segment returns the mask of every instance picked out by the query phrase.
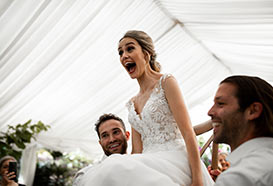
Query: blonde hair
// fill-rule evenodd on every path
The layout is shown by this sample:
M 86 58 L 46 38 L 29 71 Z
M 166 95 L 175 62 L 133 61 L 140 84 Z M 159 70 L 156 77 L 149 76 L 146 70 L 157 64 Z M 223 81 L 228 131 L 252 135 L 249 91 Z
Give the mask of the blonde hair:
M 160 72 L 161 68 L 161 67 L 160 63 L 156 61 L 156 57 L 157 55 L 154 49 L 154 45 L 152 40 L 150 36 L 146 33 L 142 31 L 134 30 L 130 30 L 125 33 L 125 34 L 120 40 L 120 41 L 125 38 L 131 38 L 136 40 L 141 47 L 144 52 L 146 51 L 147 52 L 151 55 L 149 62 L 149 64 L 153 71 Z

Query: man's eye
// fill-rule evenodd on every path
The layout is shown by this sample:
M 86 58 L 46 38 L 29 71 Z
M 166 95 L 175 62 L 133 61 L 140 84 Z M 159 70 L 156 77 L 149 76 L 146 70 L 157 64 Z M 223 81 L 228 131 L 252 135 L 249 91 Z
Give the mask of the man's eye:
M 116 130 L 117 131 L 113 131 L 113 134 L 119 134 L 120 131 Z
M 100 138 L 105 138 L 109 135 L 106 134 L 104 134 L 100 136 L 102 137 Z

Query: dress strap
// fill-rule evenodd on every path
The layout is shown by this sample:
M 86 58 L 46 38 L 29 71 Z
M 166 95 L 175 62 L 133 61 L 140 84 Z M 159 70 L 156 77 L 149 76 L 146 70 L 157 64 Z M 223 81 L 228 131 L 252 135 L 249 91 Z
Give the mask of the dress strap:
M 164 79 L 168 79 L 166 78 L 173 76 L 170 74 L 163 74 L 160 78 L 159 86 L 161 90 L 162 88 L 162 82 L 166 80 Z

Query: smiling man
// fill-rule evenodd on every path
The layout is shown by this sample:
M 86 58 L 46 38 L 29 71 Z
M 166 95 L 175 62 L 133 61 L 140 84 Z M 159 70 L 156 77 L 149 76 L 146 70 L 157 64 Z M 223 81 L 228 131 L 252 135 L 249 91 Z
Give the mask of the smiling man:
M 231 76 L 221 82 L 214 99 L 214 104 L 208 113 L 212 120 L 214 128 L 214 142 L 219 143 L 225 143 L 230 145 L 232 153 L 229 155 L 228 159 L 231 164 L 230 168 L 221 174 L 216 180 L 216 186 L 224 185 L 225 186 L 233 186 L 237 185 L 244 186 L 264 186 L 273 185 L 273 101 L 273 87 L 265 81 L 257 77 L 243 76 Z
M 105 155 L 101 161 L 103 161 L 106 157 L 111 155 L 114 154 L 126 154 L 127 152 L 127 141 L 129 140 L 130 134 L 128 131 L 126 131 L 125 125 L 121 118 L 115 115 L 110 113 L 111 114 L 103 114 L 98 120 L 95 124 L 95 129 L 98 135 L 99 139 L 99 143 L 101 146 L 103 150 Z M 93 164 L 82 169 L 76 174 L 74 179 L 73 186 L 78 186 L 83 185 L 86 173 L 92 171 L 95 167 Z M 100 162 L 96 164 L 97 166 Z
M 97 123 L 95 124 L 97 133 L 99 137 L 99 142 L 106 156 L 117 153 L 122 154 L 126 154 L 127 148 L 127 142 L 129 139 L 130 134 L 127 130 L 126 132 L 125 126 L 122 120 L 118 117 L 112 114 L 103 114 L 99 119 Z

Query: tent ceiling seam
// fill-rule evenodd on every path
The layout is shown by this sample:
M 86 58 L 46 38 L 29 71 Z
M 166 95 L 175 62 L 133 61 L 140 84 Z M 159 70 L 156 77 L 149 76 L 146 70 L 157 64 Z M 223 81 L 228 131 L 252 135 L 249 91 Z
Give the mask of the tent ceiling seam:
M 157 38 L 154 40 L 155 43 L 165 36 L 165 35 L 173 29 L 177 24 L 175 21 L 174 24 L 164 32 Z
M 2 17 L 2 15 L 4 15 L 5 13 L 14 2 L 14 0 L 11 0 L 9 1 L 9 4 L 6 5 L 6 7 L 2 8 L 2 10 L 0 9 L 0 19 Z M 1 11 L 2 11 L 2 12 Z
M 50 0 L 44 0 L 44 1 L 34 14 L 22 29 L 15 38 L 10 44 L 3 52 L 0 56 L 0 60 L 4 58 L 4 57 L 16 44 L 23 36 L 25 33 L 36 20 L 49 4 L 52 1 Z M 1 67 L 7 62 L 3 63 L 0 67 Z
M 205 46 L 203 42 L 199 40 L 187 29 L 183 23 L 176 18 L 164 7 L 160 1 L 161 0 L 153 0 L 153 1 L 158 8 L 169 18 L 175 23 L 154 41 L 156 42 L 166 35 L 169 32 L 177 25 L 179 25 L 189 36 L 190 37 L 195 41 L 200 44 L 203 49 L 204 49 L 213 56 L 216 60 L 217 61 L 224 67 L 228 70 L 228 72 L 232 74 L 232 70 L 219 58 L 210 50 Z

